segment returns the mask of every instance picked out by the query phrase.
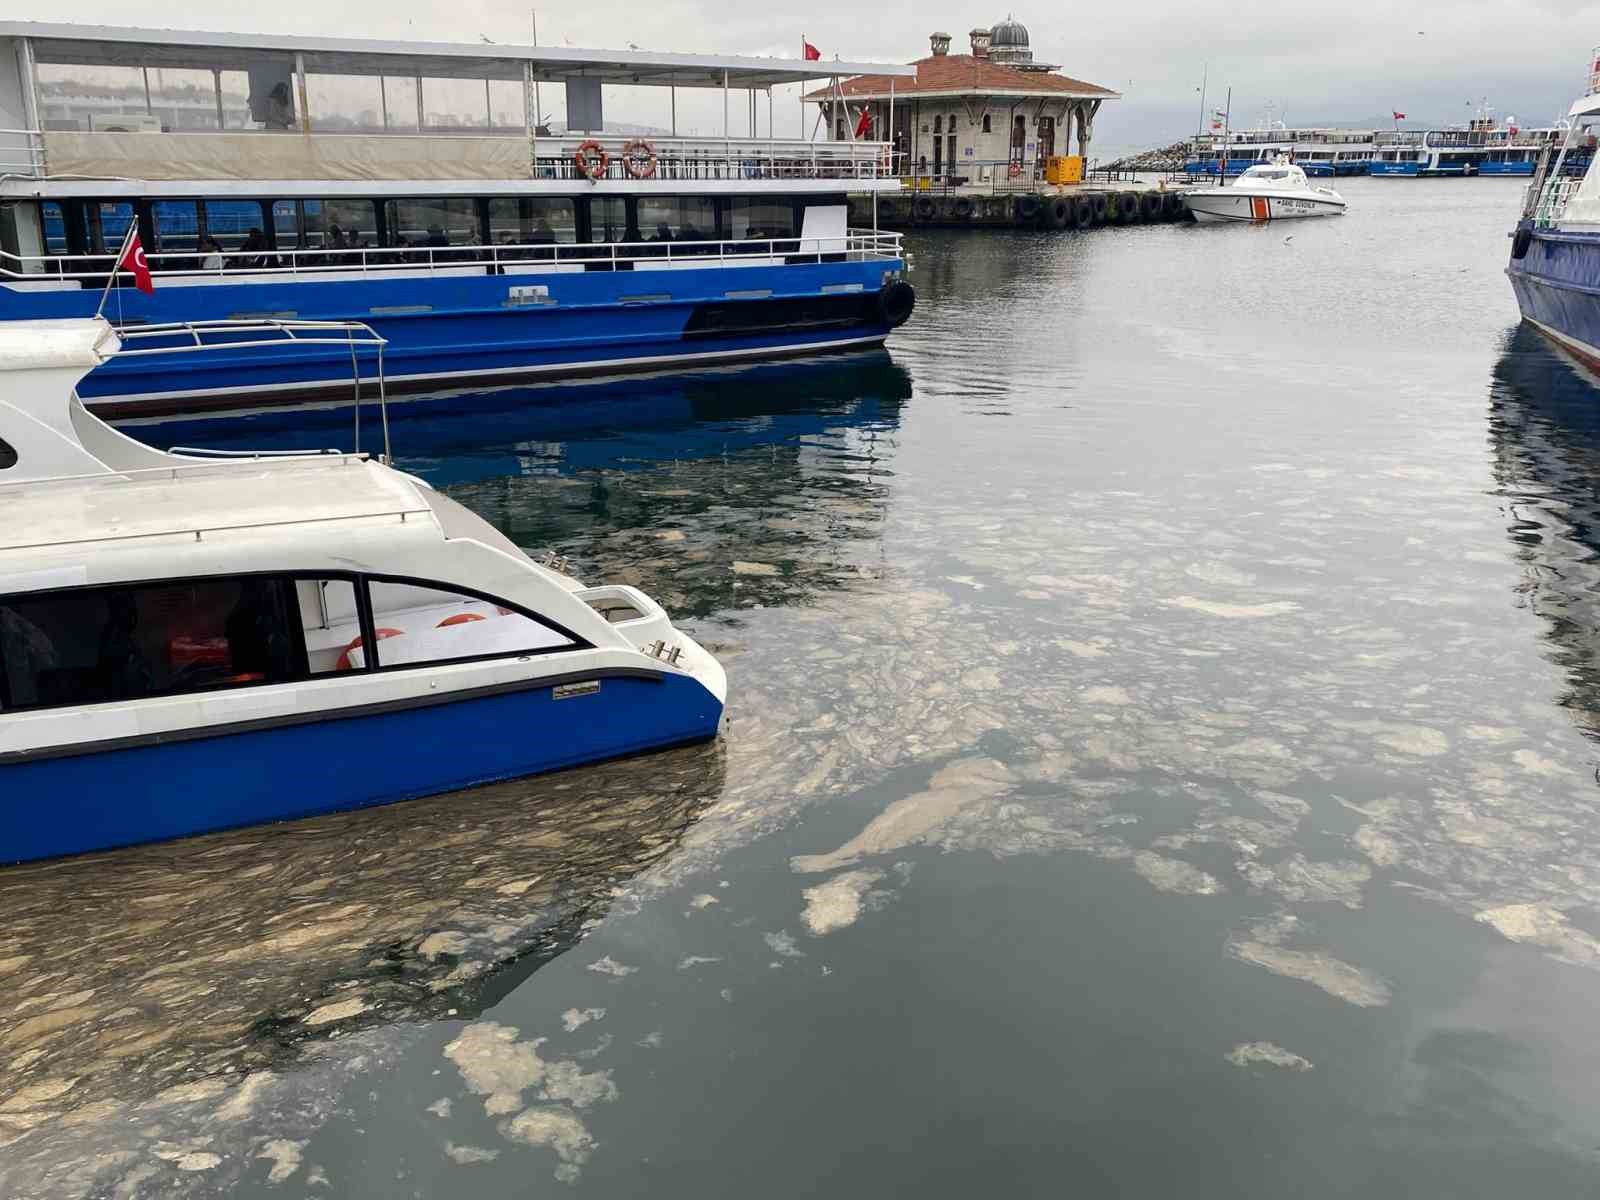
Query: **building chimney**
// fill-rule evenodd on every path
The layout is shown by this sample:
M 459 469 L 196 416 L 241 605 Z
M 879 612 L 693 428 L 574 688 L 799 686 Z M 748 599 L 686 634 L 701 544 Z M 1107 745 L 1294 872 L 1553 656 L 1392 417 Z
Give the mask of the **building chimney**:
M 971 43 L 972 56 L 981 59 L 985 59 L 989 57 L 991 30 L 986 28 L 978 28 L 970 31 L 969 35 Z
M 951 34 L 940 32 L 933 32 L 930 37 L 931 48 L 933 56 L 942 57 L 947 55 L 951 40 Z

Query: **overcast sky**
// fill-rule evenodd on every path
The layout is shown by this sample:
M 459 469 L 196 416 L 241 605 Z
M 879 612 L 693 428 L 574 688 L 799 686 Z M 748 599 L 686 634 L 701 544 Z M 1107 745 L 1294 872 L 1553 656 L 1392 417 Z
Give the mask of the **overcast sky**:
M 1373 118 L 1397 109 L 1418 120 L 1462 122 L 1482 100 L 1529 125 L 1547 123 L 1584 89 L 1590 47 L 1600 42 L 1600 1 L 1467 0 L 1394 5 L 1373 0 L 1348 0 L 1311 6 L 1264 0 L 1147 0 L 1128 4 L 1044 4 L 1012 11 L 1030 29 L 1035 57 L 1062 64 L 1065 73 L 1120 91 L 1124 98 L 1107 104 L 1096 127 L 1096 153 L 1152 145 L 1193 132 L 1199 119 L 1201 71 L 1209 69 L 1209 101 L 1219 108 L 1231 84 L 1235 126 L 1253 123 L 1270 104 L 1290 124 Z M 710 2 L 705 0 L 570 0 L 538 7 L 539 35 L 544 44 L 665 50 L 796 56 L 802 33 L 829 58 L 907 62 L 928 52 L 927 34 L 937 27 L 954 35 L 953 51 L 967 49 L 967 30 L 1003 19 L 1008 12 L 942 1 L 864 5 L 857 0 L 811 0 L 803 5 Z M 192 7 L 131 5 L 125 0 L 12 0 L 10 15 L 41 20 L 150 25 L 180 22 L 187 27 L 233 31 L 506 42 L 530 40 L 530 7 L 484 0 L 340 0 L 213 0 Z M 776 133 L 792 137 L 800 121 L 793 92 L 774 101 Z M 688 107 L 701 132 L 720 132 L 720 100 Z M 608 102 L 608 118 L 649 120 L 636 105 Z M 766 132 L 766 99 L 761 100 L 760 127 Z

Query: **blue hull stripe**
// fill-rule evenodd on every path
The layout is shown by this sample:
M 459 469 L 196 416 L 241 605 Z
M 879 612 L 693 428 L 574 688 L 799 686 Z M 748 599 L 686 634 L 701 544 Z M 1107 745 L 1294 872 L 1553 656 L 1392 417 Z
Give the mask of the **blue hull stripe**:
M 478 275 L 179 286 L 159 283 L 153 297 L 125 287 L 114 290 L 105 310 L 112 322 L 155 323 L 260 315 L 366 322 L 390 342 L 383 359 L 389 380 L 621 369 L 653 360 L 801 351 L 808 347 L 882 338 L 890 331 L 875 309 L 885 272 L 904 267 L 898 259 L 857 262 L 715 268 L 502 276 Z M 347 350 L 311 348 L 115 360 L 91 373 L 79 390 L 85 400 L 237 392 L 242 389 L 348 388 L 352 371 Z M 0 319 L 89 316 L 99 303 L 96 291 L 16 292 L 0 287 Z M 554 304 L 512 304 L 509 288 L 545 284 Z M 751 296 L 760 298 L 719 322 L 705 317 Z M 363 375 L 375 378 L 375 354 L 365 352 Z
M 555 701 L 549 686 L 308 723 L 278 725 L 180 741 L 159 742 L 0 766 L 0 862 L 26 861 L 387 803 L 713 737 L 723 707 L 697 681 L 671 673 L 659 681 L 633 677 L 602 678 L 600 693 Z

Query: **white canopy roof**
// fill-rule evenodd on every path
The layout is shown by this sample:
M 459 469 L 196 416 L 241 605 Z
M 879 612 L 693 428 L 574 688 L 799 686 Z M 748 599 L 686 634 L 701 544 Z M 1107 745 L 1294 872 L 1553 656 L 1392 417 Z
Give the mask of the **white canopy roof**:
M 547 81 L 582 75 L 609 83 L 691 87 L 720 87 L 726 82 L 736 88 L 762 88 L 811 79 L 864 74 L 915 76 L 916 67 L 893 64 L 550 47 L 477 42 L 455 43 L 232 33 L 0 20 L 0 38 L 31 39 L 38 62 L 236 69 L 275 56 L 305 54 L 309 68 L 337 74 L 418 74 L 460 78 L 521 80 L 524 62 L 533 63 L 536 79 Z

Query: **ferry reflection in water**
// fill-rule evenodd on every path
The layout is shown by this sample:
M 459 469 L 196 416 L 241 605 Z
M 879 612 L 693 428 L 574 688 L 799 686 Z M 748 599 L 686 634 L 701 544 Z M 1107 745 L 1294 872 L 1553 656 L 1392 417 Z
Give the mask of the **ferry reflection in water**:
M 727 786 L 722 742 L 405 804 L 0 871 L 0 972 L 10 1001 L 0 1015 L 0 1190 L 8 1194 L 212 1194 L 233 1180 L 289 1178 L 301 1140 L 323 1124 L 351 1079 L 398 1057 L 408 1038 L 434 1020 L 471 1022 L 611 911 L 678 872 L 661 861 Z M 599 546 L 626 577 L 668 580 L 689 612 L 798 601 L 857 579 L 864 556 L 848 549 L 877 536 L 891 475 L 880 451 L 893 437 L 910 379 L 882 354 L 812 364 L 568 390 L 526 389 L 399 406 L 393 440 L 410 455 L 399 463 L 456 493 L 527 547 L 557 543 L 579 563 Z M 316 445 L 347 429 L 347 410 L 288 425 L 280 413 L 235 433 L 234 445 Z M 165 426 L 141 431 L 155 443 L 222 440 L 205 431 Z
M 1512 518 L 1508 529 L 1525 576 L 1519 589 L 1527 606 L 1547 623 L 1553 659 L 1567 670 L 1572 689 L 1561 701 L 1575 722 L 1592 735 L 1600 735 L 1600 382 L 1528 326 L 1520 326 L 1495 367 L 1490 418 L 1496 477 Z

